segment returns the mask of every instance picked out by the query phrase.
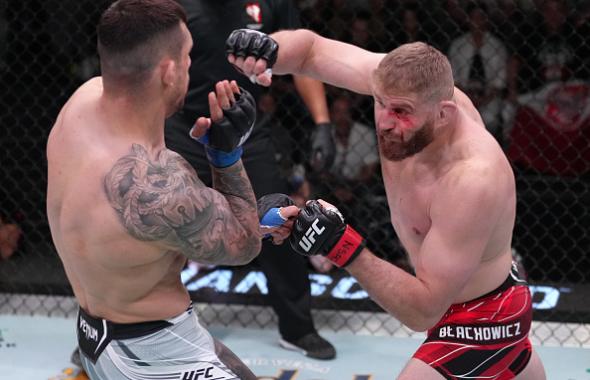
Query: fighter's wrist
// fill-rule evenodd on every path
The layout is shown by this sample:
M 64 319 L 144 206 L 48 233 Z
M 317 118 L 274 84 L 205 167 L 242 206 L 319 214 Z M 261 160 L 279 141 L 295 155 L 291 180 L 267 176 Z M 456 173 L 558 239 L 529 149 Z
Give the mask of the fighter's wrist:
M 346 229 L 338 241 L 325 256 L 327 258 L 338 267 L 345 267 L 355 260 L 366 245 L 365 239 L 349 225 L 346 225 Z
M 241 157 L 243 150 L 241 146 L 235 149 L 230 152 L 226 152 L 212 148 L 209 146 L 205 147 L 207 157 L 211 165 L 217 168 L 223 168 L 228 167 L 236 163 Z

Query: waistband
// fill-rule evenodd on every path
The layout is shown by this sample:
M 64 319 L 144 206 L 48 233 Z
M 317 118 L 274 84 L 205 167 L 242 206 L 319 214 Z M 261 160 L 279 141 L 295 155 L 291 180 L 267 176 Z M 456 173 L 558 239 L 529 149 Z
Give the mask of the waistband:
M 79 307 L 79 315 L 91 325 L 102 325 L 108 328 L 110 338 L 115 340 L 122 339 L 129 339 L 136 338 L 151 334 L 178 323 L 183 320 L 188 316 L 192 314 L 193 308 L 192 300 L 185 311 L 177 316 L 167 320 L 157 320 L 132 323 L 116 323 L 101 318 L 97 318 L 90 315 L 81 307 Z
M 518 268 L 517 264 L 513 261 L 510 271 L 506 279 L 502 284 L 492 291 L 488 292 L 483 295 L 460 304 L 468 303 L 480 300 L 488 297 L 499 292 L 505 291 L 513 286 L 518 285 L 528 285 L 527 282 L 519 277 Z

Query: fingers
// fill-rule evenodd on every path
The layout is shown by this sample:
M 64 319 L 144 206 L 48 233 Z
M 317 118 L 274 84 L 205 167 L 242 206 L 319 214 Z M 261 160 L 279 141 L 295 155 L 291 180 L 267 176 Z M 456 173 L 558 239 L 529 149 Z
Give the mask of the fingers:
M 225 82 L 224 80 L 224 89 L 227 97 L 228 97 L 230 105 L 230 108 L 236 102 L 235 93 L 230 82 L 226 80 Z
M 263 73 L 256 76 L 256 83 L 257 83 L 263 86 L 268 87 L 272 82 L 271 76 L 266 72 Z
M 244 60 L 241 68 L 244 73 L 248 73 L 251 74 L 255 73 L 255 66 L 257 63 L 256 59 L 252 56 L 249 56 Z
M 238 68 L 242 73 L 248 77 L 254 76 L 257 77 L 266 72 L 268 66 L 266 60 L 261 58 L 257 59 L 252 56 L 246 58 L 242 57 L 238 57 L 230 53 L 227 58 L 229 62 Z M 258 80 L 264 80 L 261 76 Z
M 282 244 L 289 236 L 291 232 L 291 228 L 287 228 L 283 226 L 282 226 L 278 228 L 273 232 L 271 234 L 273 244 L 278 245 Z
M 237 56 L 233 56 L 234 58 L 232 63 L 238 68 L 243 71 L 244 57 Z
M 318 272 L 323 273 L 327 273 L 332 269 L 333 265 L 326 257 L 319 255 L 315 255 L 317 256 L 310 256 L 309 259 L 312 265 Z
M 291 232 L 292 224 L 291 222 L 291 227 L 287 228 L 286 226 L 275 227 L 269 228 L 264 227 L 260 227 L 260 236 L 270 235 L 272 240 L 273 244 L 280 245 L 284 240 L 288 238 Z
M 300 211 L 300 210 L 297 206 L 293 205 L 292 206 L 282 207 L 279 212 L 282 217 L 286 219 L 291 219 L 289 218 L 297 217 Z
M 325 211 L 331 212 L 337 215 L 341 220 L 344 224 L 344 217 L 337 207 L 321 199 L 316 200 L 318 201 Z
M 208 95 L 209 107 L 210 111 L 211 119 L 213 122 L 217 122 L 223 118 L 223 112 L 220 106 L 218 101 L 218 97 L 216 96 L 215 92 L 210 92 Z
M 208 97 L 211 119 L 214 122 L 221 120 L 223 117 L 223 110 L 229 109 L 236 101 L 235 94 L 240 94 L 239 86 L 235 80 L 230 82 L 226 80 L 215 83 L 215 92 L 209 92 Z
M 230 83 L 230 85 L 231 89 L 234 94 L 239 94 L 240 92 L 239 86 L 235 80 L 232 80 Z
M 263 73 L 267 70 L 268 66 L 267 65 L 267 61 L 263 59 L 258 59 L 256 62 L 254 69 L 254 73 L 256 74 L 260 74 Z
M 221 81 L 217 82 L 215 87 L 216 89 L 217 101 L 221 109 L 229 109 L 231 105 L 231 99 L 233 98 L 233 94 L 230 89 L 228 81 Z
M 211 125 L 211 119 L 203 117 L 199 117 L 195 123 L 194 126 L 190 132 L 192 137 L 197 139 L 203 136 Z

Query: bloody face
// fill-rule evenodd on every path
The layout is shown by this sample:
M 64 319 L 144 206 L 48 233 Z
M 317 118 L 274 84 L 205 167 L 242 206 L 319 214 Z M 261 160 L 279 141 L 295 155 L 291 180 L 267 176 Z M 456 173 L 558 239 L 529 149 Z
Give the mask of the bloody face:
M 380 96 L 375 93 L 375 119 L 380 152 L 383 158 L 393 161 L 400 161 L 421 151 L 433 141 L 434 137 L 434 119 L 431 111 L 427 105 L 420 105 L 411 97 Z

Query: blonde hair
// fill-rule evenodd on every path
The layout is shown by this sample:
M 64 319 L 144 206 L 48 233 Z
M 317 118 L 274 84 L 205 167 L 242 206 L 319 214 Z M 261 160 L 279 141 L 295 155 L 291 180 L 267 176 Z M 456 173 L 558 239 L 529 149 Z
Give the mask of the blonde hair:
M 384 57 L 373 73 L 374 83 L 386 94 L 415 94 L 423 99 L 436 102 L 451 99 L 454 91 L 454 81 L 450 63 L 446 56 L 434 47 L 422 42 L 414 42 L 399 46 Z

